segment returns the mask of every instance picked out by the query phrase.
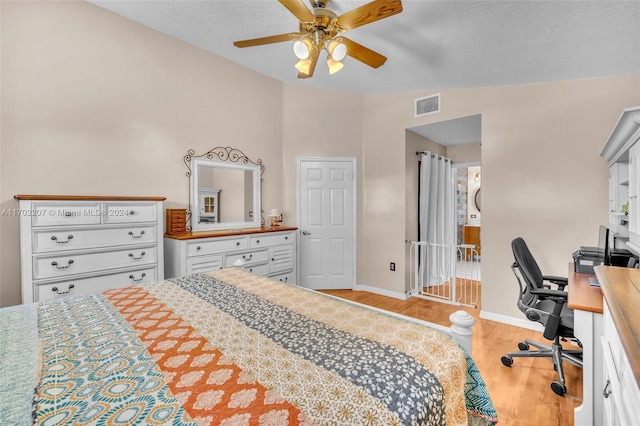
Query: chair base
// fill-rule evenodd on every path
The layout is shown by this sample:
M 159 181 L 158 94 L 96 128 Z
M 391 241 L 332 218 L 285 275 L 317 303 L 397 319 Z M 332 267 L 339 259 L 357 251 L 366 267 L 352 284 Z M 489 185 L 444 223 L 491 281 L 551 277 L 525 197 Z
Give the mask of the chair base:
M 564 374 L 562 361 L 567 361 L 577 366 L 582 368 L 583 364 L 582 357 L 582 350 L 573 350 L 563 349 L 560 343 L 560 338 L 556 337 L 552 345 L 548 346 L 528 339 L 518 345 L 521 350 L 510 352 L 501 358 L 502 364 L 510 368 L 513 363 L 513 357 L 551 358 L 554 365 L 554 369 L 558 372 L 559 380 L 551 384 L 552 391 L 561 396 L 566 393 L 565 379 Z M 532 346 L 538 350 L 528 350 Z

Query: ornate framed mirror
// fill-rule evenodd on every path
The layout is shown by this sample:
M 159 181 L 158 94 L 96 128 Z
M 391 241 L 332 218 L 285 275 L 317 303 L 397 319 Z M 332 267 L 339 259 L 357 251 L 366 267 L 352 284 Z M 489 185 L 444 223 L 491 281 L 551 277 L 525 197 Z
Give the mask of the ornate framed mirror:
M 242 151 L 228 147 L 218 147 L 200 155 L 196 155 L 194 150 L 189 150 L 183 161 L 188 170 L 190 199 L 188 212 L 189 218 L 188 231 L 199 231 L 259 227 L 264 225 L 263 212 L 261 204 L 261 186 L 264 167 L 261 160 L 251 161 Z

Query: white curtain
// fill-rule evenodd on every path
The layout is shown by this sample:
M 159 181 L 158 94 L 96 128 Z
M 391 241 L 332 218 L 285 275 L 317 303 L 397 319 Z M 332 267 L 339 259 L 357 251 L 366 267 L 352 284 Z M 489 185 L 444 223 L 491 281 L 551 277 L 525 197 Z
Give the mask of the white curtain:
M 454 178 L 450 159 L 427 152 L 421 154 L 419 208 L 419 240 L 428 244 L 421 246 L 420 254 L 419 277 L 420 284 L 424 287 L 441 284 L 450 280 L 455 272 L 455 255 L 456 251 L 455 232 L 456 217 L 455 212 L 455 193 Z

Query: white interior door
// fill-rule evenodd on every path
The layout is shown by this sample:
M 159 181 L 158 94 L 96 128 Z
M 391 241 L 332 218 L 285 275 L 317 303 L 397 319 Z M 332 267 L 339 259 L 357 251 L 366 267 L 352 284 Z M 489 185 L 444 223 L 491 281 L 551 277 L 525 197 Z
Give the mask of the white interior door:
M 350 158 L 298 159 L 298 221 L 300 234 L 299 245 L 300 285 L 311 289 L 353 289 L 355 285 L 355 158 Z

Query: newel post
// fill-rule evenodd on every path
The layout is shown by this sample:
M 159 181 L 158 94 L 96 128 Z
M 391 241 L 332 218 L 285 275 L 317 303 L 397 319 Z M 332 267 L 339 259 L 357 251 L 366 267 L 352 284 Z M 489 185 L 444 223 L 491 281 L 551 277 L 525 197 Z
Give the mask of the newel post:
M 472 327 L 477 321 L 469 314 L 461 309 L 451 314 L 449 318 L 452 324 L 451 329 L 453 339 L 457 342 L 471 355 L 472 343 L 472 336 L 473 332 Z

